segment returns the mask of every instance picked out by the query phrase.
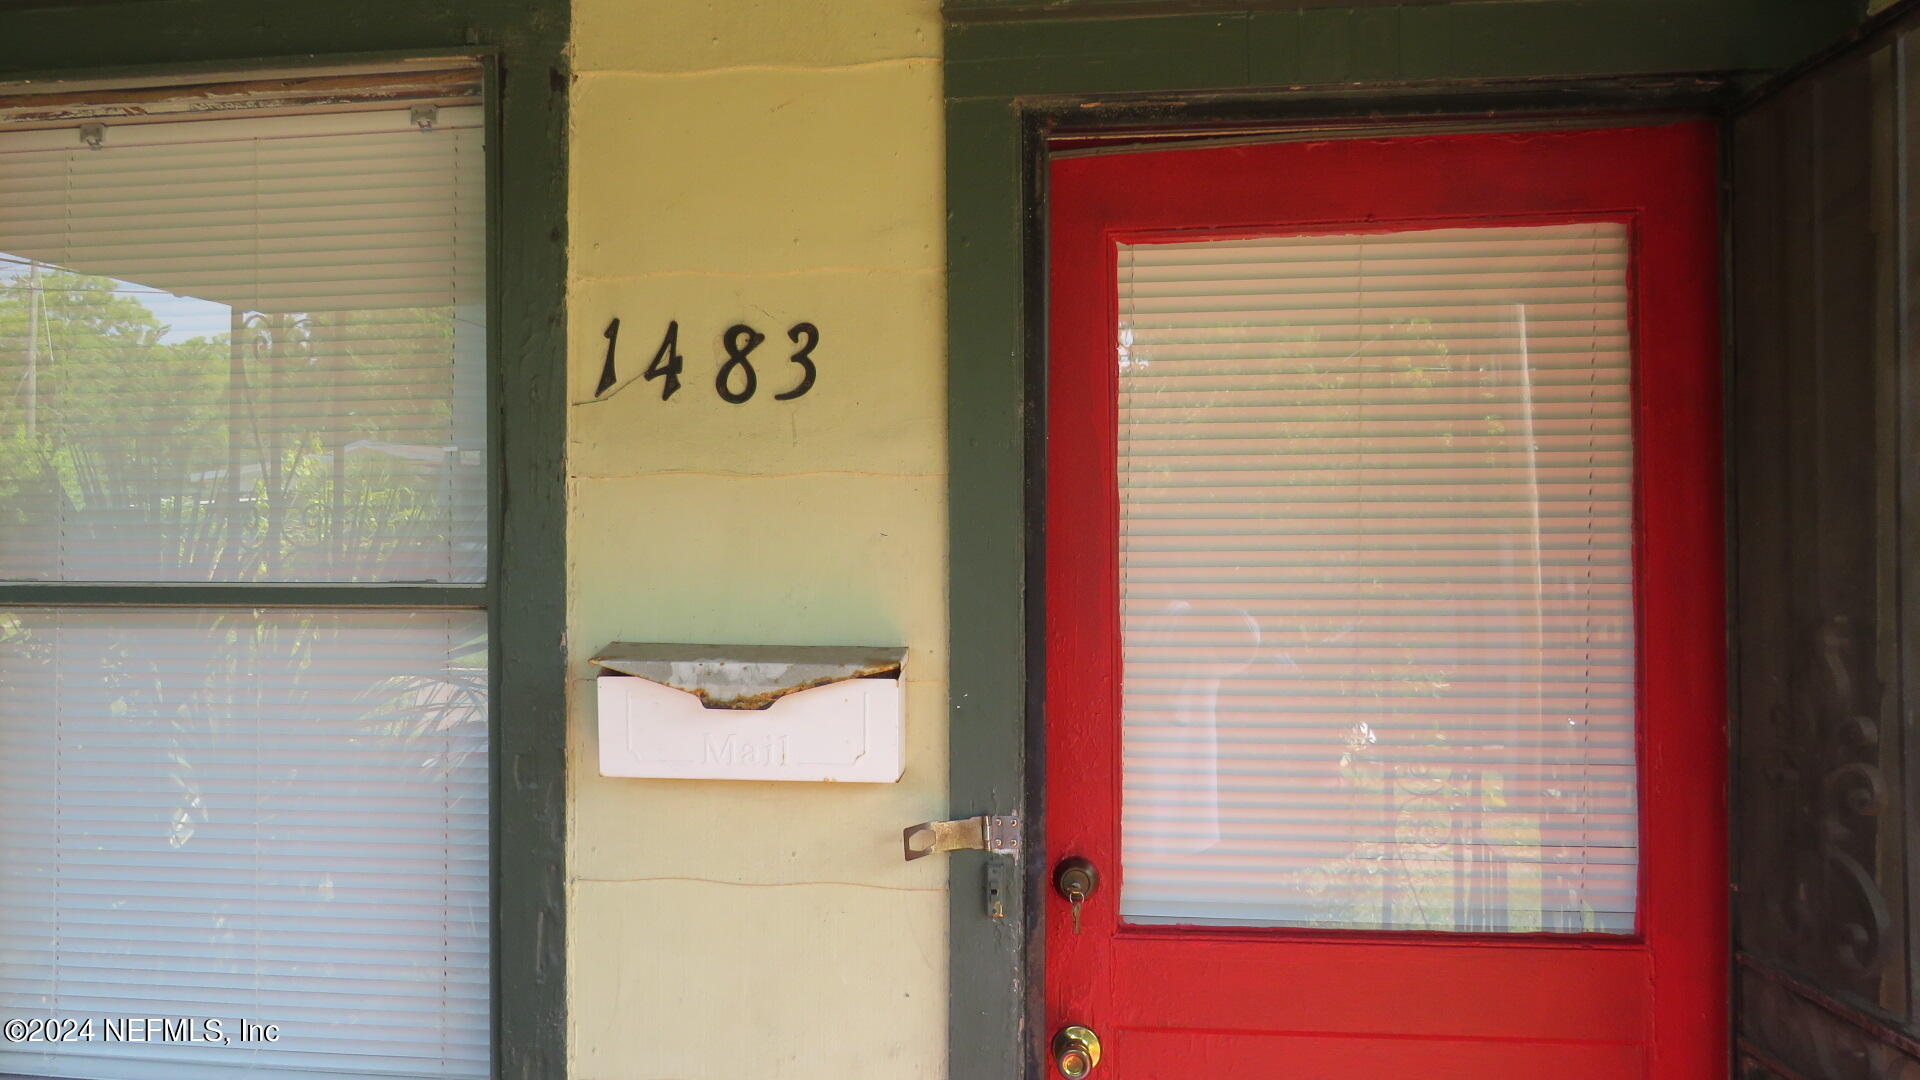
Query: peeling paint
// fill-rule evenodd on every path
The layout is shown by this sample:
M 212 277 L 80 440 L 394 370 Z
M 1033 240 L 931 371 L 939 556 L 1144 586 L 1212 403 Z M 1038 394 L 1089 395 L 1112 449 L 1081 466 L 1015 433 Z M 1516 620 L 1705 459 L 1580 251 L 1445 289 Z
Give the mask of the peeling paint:
M 749 711 L 765 710 L 781 698 L 800 691 L 852 679 L 902 675 L 905 647 L 883 646 L 774 646 L 623 643 L 611 644 L 589 662 L 607 670 L 651 681 L 695 695 L 706 708 Z

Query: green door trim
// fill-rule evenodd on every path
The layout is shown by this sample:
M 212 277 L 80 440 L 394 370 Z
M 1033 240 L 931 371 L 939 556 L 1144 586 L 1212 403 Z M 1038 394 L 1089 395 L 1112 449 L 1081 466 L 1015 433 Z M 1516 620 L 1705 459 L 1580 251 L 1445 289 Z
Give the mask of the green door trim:
M 246 588 L 218 585 L 0 585 L 0 604 L 94 603 L 295 604 L 331 598 L 357 604 L 486 607 L 489 613 L 491 668 L 494 1076 L 500 1080 L 550 1080 L 566 1076 L 565 833 L 564 476 L 567 66 L 568 0 L 332 0 L 324 4 L 263 4 L 253 0 L 30 0 L 0 4 L 0 80 L 106 78 L 392 61 L 409 57 L 471 56 L 483 66 L 491 132 L 488 147 L 491 570 L 487 586 L 390 586 L 284 585 Z
M 1004 919 L 986 914 L 987 855 L 960 851 L 950 856 L 949 1080 L 1002 1080 L 1043 1075 L 1039 964 L 1046 869 L 1041 775 L 1042 609 L 1040 548 L 1045 368 L 1045 162 L 1049 137 L 1147 129 L 1333 124 L 1375 119 L 1530 117 L 1543 123 L 1678 109 L 1722 113 L 1741 91 L 1842 37 L 1860 20 L 1863 0 L 1539 0 L 1454 4 L 1195 2 L 1204 12 L 1113 0 L 1036 4 L 1013 0 L 947 0 L 945 42 L 948 230 L 950 798 L 952 816 L 1021 811 L 1028 830 L 1019 887 L 1003 889 Z

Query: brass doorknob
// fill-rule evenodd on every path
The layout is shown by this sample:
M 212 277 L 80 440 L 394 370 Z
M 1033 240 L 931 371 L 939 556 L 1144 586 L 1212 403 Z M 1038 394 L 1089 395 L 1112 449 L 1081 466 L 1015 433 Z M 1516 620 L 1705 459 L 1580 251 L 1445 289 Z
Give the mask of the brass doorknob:
M 1053 1038 L 1052 1049 L 1054 1060 L 1059 1073 L 1067 1080 L 1083 1080 L 1100 1063 L 1101 1045 L 1098 1036 L 1089 1028 L 1078 1025 L 1069 1025 L 1059 1030 Z

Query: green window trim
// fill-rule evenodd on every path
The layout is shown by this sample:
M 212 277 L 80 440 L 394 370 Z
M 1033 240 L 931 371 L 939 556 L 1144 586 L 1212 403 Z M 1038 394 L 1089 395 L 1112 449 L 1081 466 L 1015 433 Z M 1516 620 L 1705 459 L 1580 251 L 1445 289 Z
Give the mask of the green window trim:
M 1043 577 L 1038 538 L 1044 525 L 1045 213 L 1044 166 L 1049 135 L 1194 126 L 1338 124 L 1380 118 L 1507 115 L 1559 119 L 1681 109 L 1724 113 L 1744 89 L 1803 60 L 1857 27 L 1865 0 L 1527 0 L 1383 5 L 1366 0 L 946 0 L 945 17 L 949 461 L 950 809 L 953 815 L 1022 811 L 1028 830 L 1021 880 L 1001 921 L 984 914 L 984 854 L 951 855 L 949 1059 L 950 1080 L 992 1080 L 1049 1075 L 1041 1054 L 1045 810 L 1041 788 Z
M 488 161 L 490 564 L 488 585 L 130 585 L 0 584 L 0 604 L 210 604 L 295 605 L 351 595 L 350 604 L 486 608 L 489 613 L 491 692 L 494 1075 L 502 1080 L 546 1080 L 566 1075 L 565 852 L 564 468 L 566 203 L 567 0 L 347 0 L 263 10 L 252 0 L 34 0 L 0 4 L 0 81 L 120 78 L 390 61 L 427 56 L 471 57 L 483 65 L 490 130 Z

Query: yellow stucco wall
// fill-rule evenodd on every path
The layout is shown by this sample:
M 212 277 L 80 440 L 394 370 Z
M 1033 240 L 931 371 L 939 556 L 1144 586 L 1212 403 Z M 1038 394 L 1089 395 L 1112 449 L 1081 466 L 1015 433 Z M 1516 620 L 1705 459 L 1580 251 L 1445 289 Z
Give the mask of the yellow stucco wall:
M 901 861 L 898 830 L 945 811 L 943 186 L 938 17 L 936 0 L 714 0 L 696 5 L 577 0 L 571 145 L 571 400 L 589 400 L 601 367 L 608 319 L 620 316 L 622 376 L 644 367 L 670 318 L 680 321 L 685 387 L 668 403 L 653 382 L 572 409 L 569 448 L 569 626 L 572 661 L 569 943 L 572 1075 L 578 1080 L 937 1077 L 945 1071 L 945 860 Z M 590 655 L 611 640 L 909 645 L 907 767 L 901 783 L 877 786 L 621 780 L 598 775 Z M 747 405 L 727 405 L 712 390 L 722 330 L 739 321 L 761 330 L 760 391 Z M 816 390 L 793 403 L 770 400 L 799 370 L 786 362 L 786 328 L 804 319 L 821 328 Z

